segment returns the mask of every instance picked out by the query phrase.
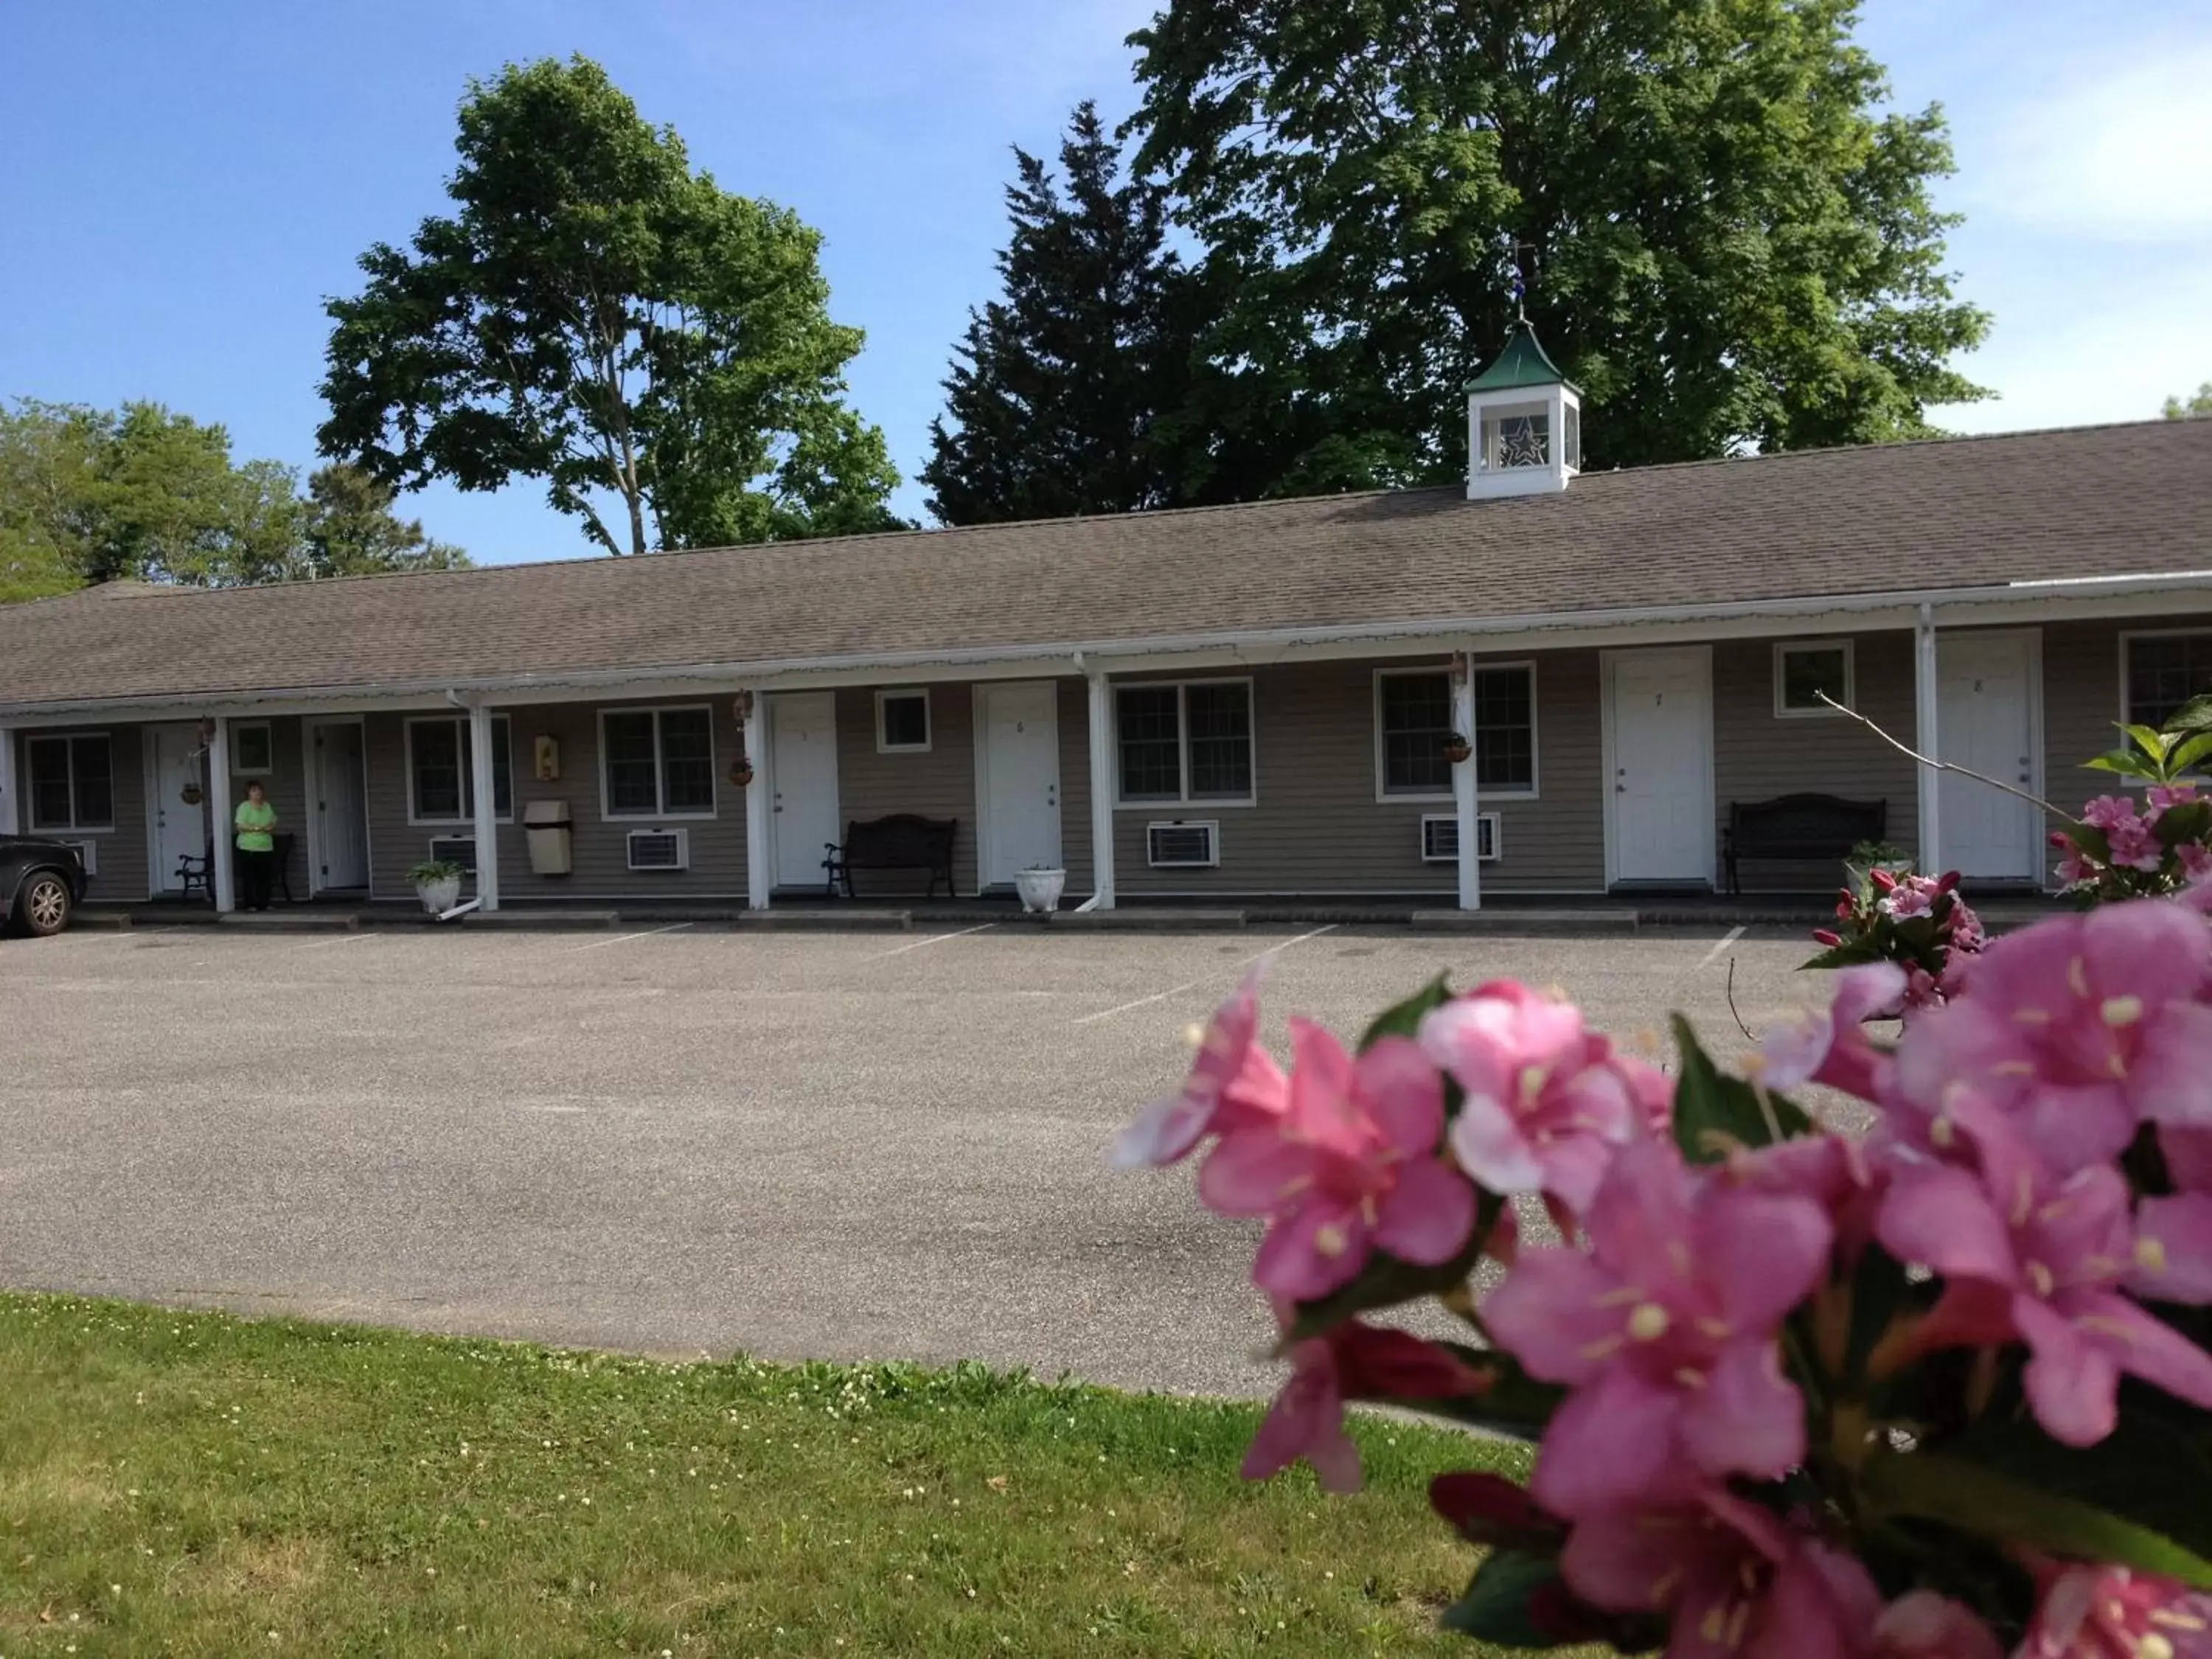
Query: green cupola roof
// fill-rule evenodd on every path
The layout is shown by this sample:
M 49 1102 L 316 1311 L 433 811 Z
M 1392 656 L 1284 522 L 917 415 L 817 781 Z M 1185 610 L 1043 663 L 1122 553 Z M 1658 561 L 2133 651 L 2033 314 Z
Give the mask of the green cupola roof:
M 1545 352 L 1532 327 L 1524 319 L 1516 324 L 1499 355 L 1467 387 L 1471 393 L 1556 385 L 1565 385 L 1579 394 L 1581 389 L 1570 383 Z

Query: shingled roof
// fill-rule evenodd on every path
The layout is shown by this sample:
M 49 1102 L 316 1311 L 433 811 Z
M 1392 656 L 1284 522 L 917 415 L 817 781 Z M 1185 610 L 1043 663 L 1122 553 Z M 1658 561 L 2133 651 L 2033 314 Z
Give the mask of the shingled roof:
M 1954 439 L 1585 474 L 1560 494 L 1471 502 L 1456 489 L 1334 495 L 1218 507 L 216 591 L 114 586 L 0 610 L 0 707 L 149 697 L 403 687 L 729 665 L 910 659 L 927 653 L 1103 647 L 1117 641 L 1221 638 L 1279 629 L 1345 629 L 1882 592 L 2212 569 L 2212 420 Z

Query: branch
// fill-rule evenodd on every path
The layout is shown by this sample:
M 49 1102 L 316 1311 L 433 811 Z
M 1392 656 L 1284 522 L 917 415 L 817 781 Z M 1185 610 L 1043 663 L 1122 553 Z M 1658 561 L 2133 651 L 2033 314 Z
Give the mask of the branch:
M 1823 690 L 1815 690 L 1816 696 L 1831 708 L 1864 726 L 1877 737 L 1922 766 L 1936 771 L 1953 773 L 1980 781 L 2033 805 L 2070 823 L 2080 824 L 2081 820 L 2045 799 L 1972 769 L 1924 756 L 1904 744 L 1868 717 L 1839 703 Z

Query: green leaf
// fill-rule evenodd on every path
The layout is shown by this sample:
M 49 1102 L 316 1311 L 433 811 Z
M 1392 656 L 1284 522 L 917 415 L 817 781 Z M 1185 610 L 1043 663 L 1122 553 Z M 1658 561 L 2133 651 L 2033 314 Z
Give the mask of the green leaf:
M 2212 731 L 2205 731 L 2189 738 L 2170 753 L 2166 762 L 2168 776 L 2179 777 L 2195 770 L 2208 756 L 2212 756 Z
M 2086 823 L 2078 823 L 2069 828 L 2063 832 L 2075 848 L 2086 856 L 2100 863 L 2110 863 L 2110 840 L 2104 830 Z
M 1800 970 L 1838 969 L 1886 959 L 1883 951 L 1869 939 L 1853 939 L 1827 948 L 1800 964 Z
M 1442 1264 L 1429 1266 L 1407 1262 L 1381 1250 L 1374 1251 L 1355 1279 L 1327 1297 L 1298 1304 L 1291 1327 L 1281 1340 L 1285 1346 L 1314 1337 L 1358 1314 L 1449 1291 L 1463 1284 L 1478 1262 L 1504 1201 L 1498 1194 L 1479 1189 L 1476 1222 L 1467 1243 L 1455 1257 Z
M 1421 990 L 1385 1011 L 1375 1018 L 1360 1038 L 1358 1051 L 1364 1052 L 1382 1036 L 1394 1035 L 1411 1037 L 1417 1034 L 1422 1018 L 1433 1009 L 1451 1000 L 1446 975 L 1441 974 Z
M 2204 1499 L 2212 1485 L 2212 1427 L 2200 1415 L 2150 1391 L 2129 1384 L 2115 1431 L 2090 1448 L 2072 1448 L 2054 1442 L 2031 1421 L 2011 1419 L 1973 1431 L 1949 1452 L 2065 1498 L 2090 1505 L 2160 1534 L 2208 1559 L 2212 1559 L 2212 1508 Z
M 2169 716 L 2164 725 L 2164 731 L 2170 734 L 2212 732 L 2212 693 L 2191 698 Z
M 2159 768 L 2138 756 L 2125 750 L 2115 750 L 2081 763 L 2084 769 L 2094 769 L 2154 781 L 2161 781 L 2162 775 Z
M 2155 838 L 2165 847 L 2170 848 L 2184 842 L 2203 841 L 2212 830 L 2212 800 L 2185 803 L 2170 807 L 2161 813 L 2153 829 Z
M 2169 745 L 2166 738 L 2157 730 L 2145 724 L 2121 725 L 2120 729 L 2143 750 L 2148 758 L 2155 764 L 2163 765 Z
M 1557 1560 L 1517 1552 L 1502 1550 L 1491 1552 L 1478 1567 L 1463 1596 L 1441 1615 L 1440 1624 L 1446 1629 L 1480 1640 L 1513 1648 L 1544 1649 L 1557 1645 L 1536 1628 L 1529 1615 L 1530 1597 L 1559 1578 Z
M 1676 1140 L 1685 1157 L 1692 1163 L 1719 1162 L 1731 1144 L 1755 1147 L 1813 1133 L 1812 1122 L 1802 1111 L 1782 1096 L 1767 1091 L 1763 1106 L 1760 1093 L 1742 1079 L 1721 1072 L 1699 1044 L 1688 1022 L 1677 1013 L 1671 1021 L 1680 1055 L 1680 1073 L 1675 1095 L 1673 1121 Z
M 2001 1542 L 2029 1546 L 2092 1561 L 2118 1564 L 2171 1577 L 2199 1589 L 2212 1589 L 2212 1562 L 2159 1532 L 2099 1506 L 1958 1455 L 1914 1451 L 1887 1454 L 1869 1461 L 1863 1470 L 1863 1492 L 1875 1511 L 1893 1517 L 1913 1517 L 1933 1521 Z

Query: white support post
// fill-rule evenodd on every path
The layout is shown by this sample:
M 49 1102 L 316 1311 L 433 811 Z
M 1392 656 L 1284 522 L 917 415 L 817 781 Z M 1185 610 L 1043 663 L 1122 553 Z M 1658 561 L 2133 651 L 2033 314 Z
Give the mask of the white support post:
M 1479 848 L 1479 808 L 1475 759 L 1471 757 L 1452 769 L 1458 840 L 1458 908 L 1474 912 L 1481 908 Z M 1472 748 L 1476 740 L 1476 717 L 1471 662 L 1464 654 L 1455 657 L 1451 675 L 1453 721 L 1455 728 Z
M 480 702 L 470 706 L 471 790 L 473 796 L 477 895 L 481 910 L 489 913 L 500 909 L 493 715 L 489 705 Z
M 1922 603 L 1915 634 L 1916 747 L 1929 760 L 1940 760 L 1938 643 L 1931 605 Z M 1942 872 L 1942 843 L 1940 817 L 1942 775 L 1930 766 L 1916 767 L 1919 866 L 1925 874 Z
M 211 830 L 210 858 L 215 908 L 218 915 L 232 913 L 235 908 L 235 831 L 232 796 L 229 720 L 226 717 L 217 717 L 212 720 L 212 733 L 208 744 L 208 793 Z
M 1115 908 L 1115 780 L 1112 688 L 1107 674 L 1097 671 L 1087 675 L 1089 761 L 1091 817 L 1091 854 L 1093 871 L 1093 896 L 1087 908 L 1103 911 Z
M 770 869 L 772 783 L 769 775 L 768 702 L 763 693 L 749 693 L 743 726 L 744 753 L 754 769 L 754 780 L 746 791 L 745 820 L 748 906 L 761 911 L 769 908 L 773 872 Z
M 14 728 L 0 725 L 0 835 L 21 834 L 28 817 L 19 804 L 20 787 L 17 768 L 18 736 Z

